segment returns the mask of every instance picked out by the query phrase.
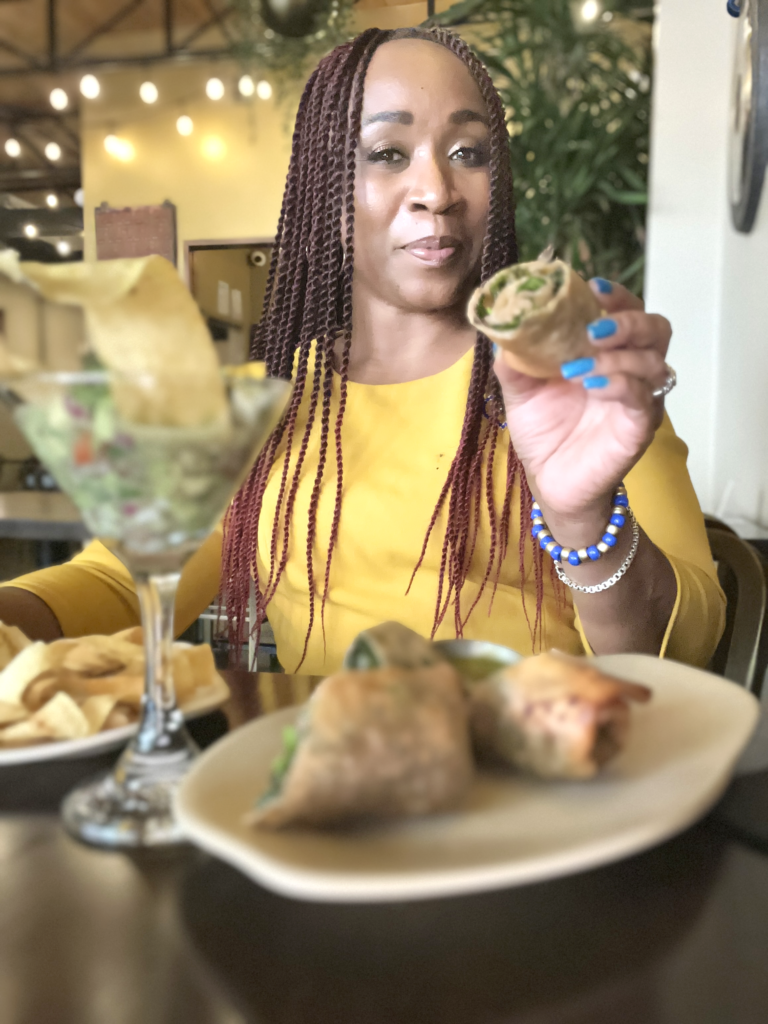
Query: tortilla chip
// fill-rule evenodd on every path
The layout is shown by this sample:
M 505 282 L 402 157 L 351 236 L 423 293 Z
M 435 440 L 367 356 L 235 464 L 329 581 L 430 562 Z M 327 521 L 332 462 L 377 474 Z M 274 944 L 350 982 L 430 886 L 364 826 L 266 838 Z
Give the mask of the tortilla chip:
M 38 711 L 27 719 L 0 731 L 0 744 L 8 746 L 23 745 L 48 740 L 68 740 L 84 738 L 90 734 L 90 727 L 87 719 L 75 701 L 65 693 L 59 692 Z
M 173 646 L 172 669 L 177 702 L 181 705 L 188 701 L 195 691 L 212 683 L 216 673 L 215 664 L 212 651 L 208 644 L 188 647 Z
M 12 724 L 25 718 L 28 716 L 28 711 L 23 705 L 14 703 L 0 702 L 0 727 Z
M 89 697 L 81 704 L 81 710 L 88 723 L 91 735 L 97 733 L 102 730 L 113 709 L 118 702 L 117 698 L 111 694 L 102 694 Z
M 54 644 L 47 645 L 42 642 L 37 642 L 22 650 L 6 667 L 0 674 L 0 701 L 19 704 L 22 702 L 22 696 L 29 684 L 44 672 L 49 671 L 62 661 L 66 652 L 75 641 L 58 641 Z
M 33 644 L 23 633 L 18 627 L 6 625 L 0 621 L 0 670 L 4 669 L 20 651 Z
M 0 271 L 18 283 L 30 284 L 48 301 L 83 307 L 90 346 L 103 365 L 117 376 L 126 375 L 126 380 L 113 382 L 113 392 L 118 411 L 128 422 L 168 426 L 199 426 L 220 421 L 228 424 L 228 407 L 217 353 L 199 308 L 171 263 L 158 255 L 129 259 L 57 264 L 19 262 L 17 253 L 9 250 L 0 253 Z M 142 383 L 135 375 L 144 376 Z

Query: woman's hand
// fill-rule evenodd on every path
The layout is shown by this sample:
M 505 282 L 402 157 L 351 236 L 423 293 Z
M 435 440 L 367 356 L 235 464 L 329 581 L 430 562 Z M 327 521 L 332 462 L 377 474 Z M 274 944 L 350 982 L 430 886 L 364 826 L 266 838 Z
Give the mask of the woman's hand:
M 600 280 L 589 282 L 605 309 L 605 316 L 588 327 L 591 339 L 600 352 L 596 357 L 564 365 L 562 380 L 540 380 L 511 370 L 500 353 L 494 368 L 503 391 L 511 440 L 524 465 L 533 494 L 555 519 L 584 523 L 602 515 L 613 490 L 642 455 L 651 442 L 663 416 L 663 399 L 655 399 L 651 393 L 663 385 L 667 377 L 665 361 L 672 329 L 665 317 L 644 312 L 643 302 L 621 286 Z

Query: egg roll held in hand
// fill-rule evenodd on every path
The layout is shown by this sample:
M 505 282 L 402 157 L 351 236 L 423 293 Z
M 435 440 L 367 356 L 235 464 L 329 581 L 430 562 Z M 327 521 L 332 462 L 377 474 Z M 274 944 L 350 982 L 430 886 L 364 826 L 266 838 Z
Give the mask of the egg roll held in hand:
M 473 326 L 499 345 L 507 362 L 518 371 L 537 378 L 559 377 L 562 363 L 597 353 L 591 344 L 585 327 L 601 315 L 600 302 L 582 277 L 566 263 L 556 260 L 551 262 L 539 261 L 514 265 L 498 272 L 474 292 L 468 307 L 468 317 Z
M 390 667 L 366 671 L 342 671 L 325 679 L 313 694 L 294 728 L 284 732 L 284 750 L 273 765 L 271 788 L 248 819 L 255 825 L 275 829 L 292 825 L 329 826 L 361 818 L 387 818 L 422 815 L 451 808 L 457 804 L 468 789 L 473 772 L 466 703 L 457 672 L 445 663 L 412 670 Z
M 648 688 L 604 675 L 586 659 L 577 659 L 555 654 L 543 654 L 520 661 L 475 684 L 470 690 L 472 735 L 478 754 L 528 771 L 543 778 L 590 778 L 623 749 L 630 726 L 630 701 L 647 702 L 652 694 Z

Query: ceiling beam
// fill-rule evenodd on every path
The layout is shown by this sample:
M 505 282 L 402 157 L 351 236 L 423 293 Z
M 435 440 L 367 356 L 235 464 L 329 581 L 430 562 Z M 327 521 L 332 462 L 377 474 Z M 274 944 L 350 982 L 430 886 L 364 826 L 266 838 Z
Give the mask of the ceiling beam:
M 81 187 L 81 173 L 79 167 L 56 168 L 52 167 L 0 170 L 0 192 L 50 191 L 63 190 L 73 191 Z

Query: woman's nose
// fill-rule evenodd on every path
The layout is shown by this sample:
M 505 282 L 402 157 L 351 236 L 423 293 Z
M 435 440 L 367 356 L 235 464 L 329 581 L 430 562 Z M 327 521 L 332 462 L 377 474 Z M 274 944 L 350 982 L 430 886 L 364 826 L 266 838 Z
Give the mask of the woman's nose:
M 413 211 L 427 211 L 435 215 L 447 213 L 461 200 L 456 193 L 450 167 L 444 166 L 433 155 L 413 162 L 412 169 L 413 177 L 407 198 L 409 208 Z

